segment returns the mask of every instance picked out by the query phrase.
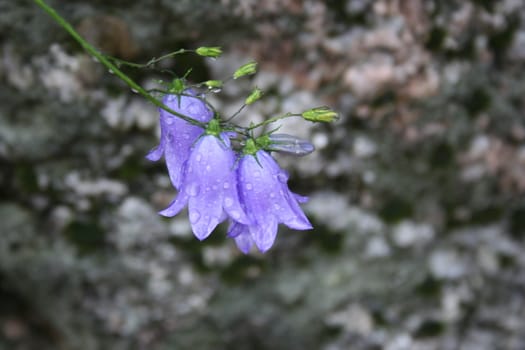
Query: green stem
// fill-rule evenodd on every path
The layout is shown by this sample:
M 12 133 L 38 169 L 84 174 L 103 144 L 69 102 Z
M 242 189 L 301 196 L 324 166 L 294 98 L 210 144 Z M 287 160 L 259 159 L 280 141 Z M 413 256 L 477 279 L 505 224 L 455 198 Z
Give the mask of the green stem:
M 136 83 L 129 77 L 125 74 L 101 53 L 80 36 L 78 32 L 62 17 L 51 7 L 42 0 L 34 0 L 34 2 L 46 12 L 78 42 L 84 49 L 123 81 L 134 91 L 140 94 L 153 104 L 182 119 L 189 123 L 203 127 L 206 125 L 191 118 L 173 110 L 165 105 L 147 92 L 146 90 Z
M 288 112 L 288 113 L 278 116 L 268 119 L 262 122 L 251 126 L 247 128 L 248 131 L 253 130 L 259 127 L 267 125 L 277 121 L 280 120 L 290 117 L 301 116 L 300 114 L 295 114 Z
M 125 65 L 134 68 L 148 68 L 153 65 L 165 59 L 170 58 L 179 54 L 181 54 L 189 52 L 193 52 L 193 50 L 179 49 L 179 50 L 169 53 L 158 58 L 152 58 L 151 60 L 144 64 L 140 64 L 127 61 L 115 57 L 109 56 L 106 57 L 110 59 L 110 60 L 114 62 L 118 65 Z

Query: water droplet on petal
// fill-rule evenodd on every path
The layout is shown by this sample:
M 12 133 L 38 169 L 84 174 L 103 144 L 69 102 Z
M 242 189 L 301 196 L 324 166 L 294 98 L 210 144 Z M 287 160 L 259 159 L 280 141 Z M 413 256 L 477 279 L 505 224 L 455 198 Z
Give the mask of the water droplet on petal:
M 229 182 L 224 182 L 223 187 L 225 189 L 231 188 L 230 187 L 230 186 Z
M 270 198 L 275 198 L 276 196 L 277 195 L 273 192 L 270 193 Z
M 200 217 L 201 217 L 200 213 L 196 210 L 194 208 L 189 214 L 189 219 L 192 224 L 194 224 L 199 221 Z
M 169 117 L 167 118 L 165 118 L 165 120 L 166 124 L 170 125 L 173 124 L 173 120 L 174 122 L 173 118 Z
M 275 210 L 279 210 L 281 208 L 279 204 L 276 203 L 273 205 Z
M 240 218 L 241 215 L 240 214 L 238 211 L 232 211 L 231 210 L 230 215 L 233 219 L 237 219 L 236 220 Z
M 190 139 L 190 135 L 188 133 L 184 133 L 183 136 L 183 137 L 185 140 L 189 140 Z
M 231 197 L 226 197 L 224 200 L 224 204 L 225 208 L 228 208 L 232 206 L 234 201 L 233 200 Z
M 245 187 L 247 190 L 251 190 L 253 189 L 253 185 L 251 183 L 247 183 L 245 186 Z
M 199 190 L 199 185 L 195 183 L 190 183 L 186 189 L 186 194 L 188 194 L 190 196 L 195 196 L 198 194 Z
M 210 172 L 211 170 L 211 166 L 210 165 L 206 165 L 206 171 Z
M 198 113 L 200 108 L 199 107 L 196 103 L 191 103 L 187 108 L 187 110 L 188 114 L 193 115 L 199 114 Z
M 200 162 L 202 158 L 201 154 L 197 154 L 195 160 L 198 162 Z
M 260 171 L 255 171 L 253 174 L 254 177 L 260 177 L 261 175 Z
M 212 188 L 215 192 L 216 191 L 218 190 L 218 186 L 217 185 L 213 185 Z

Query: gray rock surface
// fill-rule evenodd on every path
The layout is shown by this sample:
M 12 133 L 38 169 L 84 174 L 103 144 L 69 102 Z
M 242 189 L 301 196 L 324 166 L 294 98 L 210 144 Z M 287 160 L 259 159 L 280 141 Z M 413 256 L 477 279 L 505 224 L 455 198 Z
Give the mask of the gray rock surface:
M 268 93 L 239 118 L 256 121 L 284 112 L 298 112 L 324 103 L 339 111 L 342 119 L 333 125 L 320 126 L 291 119 L 280 131 L 311 139 L 318 151 L 304 158 L 280 156 L 279 163 L 291 172 L 291 188 L 311 198 L 304 207 L 315 228 L 312 232 L 293 232 L 282 228 L 275 245 L 267 254 L 240 255 L 222 227 L 203 243 L 192 237 L 185 214 L 167 220 L 155 214 L 174 197 L 164 164 L 147 162 L 143 156 L 158 143 L 157 110 L 128 89 L 83 52 L 56 24 L 31 2 L 0 1 L 0 185 L 0 349 L 252 349 L 525 350 L 525 60 L 525 5 L 520 1 L 351 0 L 343 1 L 157 1 L 150 4 L 138 1 L 49 2 L 106 53 L 141 63 L 181 47 L 224 46 L 225 57 L 216 61 L 192 58 L 164 62 L 161 67 L 182 73 L 194 65 L 190 80 L 219 79 L 252 58 L 260 63 L 260 73 L 210 98 L 225 116 L 236 111 L 254 84 Z M 157 70 L 127 71 L 144 86 L 151 87 L 156 79 L 170 79 Z

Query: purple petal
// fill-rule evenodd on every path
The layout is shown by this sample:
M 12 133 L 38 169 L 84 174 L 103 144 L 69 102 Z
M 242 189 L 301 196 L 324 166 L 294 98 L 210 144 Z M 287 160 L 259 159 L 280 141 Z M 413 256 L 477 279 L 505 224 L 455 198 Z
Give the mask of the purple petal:
M 235 156 L 232 150 L 216 137 L 211 135 L 205 135 L 195 145 L 187 164 L 190 170 L 185 177 L 185 181 L 193 181 L 198 184 L 200 188 L 199 193 L 189 199 L 189 208 L 190 220 L 194 234 L 201 240 L 209 236 L 218 224 L 225 219 L 224 211 L 238 222 L 245 223 L 250 223 L 240 204 L 235 186 L 235 174 L 233 170 Z
M 253 240 L 249 231 L 248 226 L 232 221 L 229 228 L 228 233 L 228 237 L 234 238 L 235 242 L 237 246 L 244 254 L 248 254 L 253 244 Z
M 251 233 L 244 233 L 234 237 L 235 242 L 239 250 L 241 250 L 244 254 L 248 254 L 250 251 L 253 244 L 253 240 L 250 234 Z
M 164 153 L 164 148 L 162 142 L 161 144 L 150 151 L 148 153 L 146 156 L 147 159 L 151 161 L 157 161 L 161 158 L 163 153 Z
M 230 226 L 228 230 L 227 236 L 231 238 L 237 237 L 238 235 L 249 232 L 247 226 L 234 221 L 230 221 Z
M 272 216 L 267 216 L 268 221 L 263 224 L 259 223 L 256 225 L 249 226 L 249 229 L 252 236 L 258 249 L 263 253 L 271 248 L 275 240 L 277 234 L 278 224 L 277 220 Z
M 296 202 L 302 203 L 300 204 L 307 203 L 309 199 L 309 197 L 300 195 L 292 192 L 293 197 L 298 201 Z
M 191 148 L 197 138 L 203 133 L 203 129 L 186 123 L 187 122 L 178 122 L 175 124 L 188 124 L 178 128 L 179 129 L 185 129 L 182 135 L 180 135 L 169 133 L 165 148 L 165 157 L 169 175 L 172 183 L 176 189 L 181 186 L 182 178 L 182 170 L 183 166 L 190 154 Z
M 192 228 L 192 230 L 196 237 L 200 240 L 206 239 L 220 222 L 222 212 L 221 199 L 215 191 L 204 189 L 198 196 L 189 198 L 189 218 Z
M 188 202 L 189 197 L 185 188 L 181 188 L 181 190 L 177 196 L 170 204 L 167 208 L 159 212 L 160 215 L 168 217 L 172 217 L 176 215 L 185 207 Z
M 193 145 L 200 135 L 204 132 L 203 128 L 191 124 L 176 116 L 171 114 L 163 109 L 159 109 L 160 117 L 161 136 L 160 145 L 148 154 L 147 158 L 154 161 L 160 159 L 162 153 L 164 153 L 170 179 L 174 187 L 179 189 L 182 182 L 182 168 L 189 156 Z M 173 110 L 199 121 L 206 122 L 210 120 L 213 116 L 213 112 L 207 107 L 205 103 L 196 97 L 168 94 L 163 97 L 163 103 Z M 186 91 L 186 93 L 195 95 L 192 91 Z

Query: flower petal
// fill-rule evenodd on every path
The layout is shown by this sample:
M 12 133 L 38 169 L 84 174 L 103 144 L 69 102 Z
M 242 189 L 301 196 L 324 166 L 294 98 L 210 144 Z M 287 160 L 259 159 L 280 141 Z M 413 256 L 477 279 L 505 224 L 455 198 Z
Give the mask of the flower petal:
M 250 251 L 253 244 L 253 240 L 250 234 L 251 233 L 244 233 L 234 237 L 235 242 L 237 246 L 244 254 L 248 254 Z
M 228 231 L 227 236 L 231 238 L 237 237 L 238 235 L 249 232 L 247 226 L 243 224 L 241 224 L 232 220 L 231 222 L 230 220 L 230 225 Z
M 176 215 L 185 207 L 188 202 L 189 197 L 188 196 L 187 192 L 183 187 L 176 197 L 170 204 L 167 208 L 159 212 L 160 215 L 168 217 L 172 217 Z
M 148 154 L 147 158 L 154 161 L 160 159 L 162 153 L 164 153 L 170 179 L 174 187 L 179 189 L 182 182 L 182 168 L 190 154 L 191 148 L 196 140 L 205 131 L 200 126 L 193 125 L 178 117 L 162 109 L 159 108 L 161 132 L 161 136 L 160 145 Z M 168 94 L 163 97 L 163 103 L 173 110 L 199 121 L 204 122 L 208 121 L 213 117 L 213 113 L 206 105 L 203 101 L 196 97 L 182 95 Z M 194 91 L 188 90 L 184 93 L 191 95 L 195 95 Z
M 232 150 L 220 139 L 212 135 L 205 135 L 197 141 L 186 164 L 192 170 L 185 176 L 185 181 L 193 181 L 199 185 L 200 189 L 198 194 L 189 199 L 189 208 L 190 220 L 194 234 L 201 240 L 209 236 L 216 226 L 226 218 L 224 212 L 226 211 L 229 216 L 242 223 L 250 223 L 240 204 L 235 184 L 235 174 L 233 170 L 235 156 Z
M 157 161 L 161 158 L 163 153 L 164 153 L 164 146 L 161 142 L 161 144 L 148 152 L 148 153 L 146 156 L 147 159 L 151 161 Z
M 217 192 L 205 188 L 198 196 L 192 197 L 189 200 L 189 217 L 193 232 L 198 239 L 202 240 L 208 237 L 215 228 L 220 222 L 222 212 L 221 199 Z
M 258 223 L 257 225 L 253 225 L 249 226 L 250 233 L 258 249 L 263 253 L 272 247 L 273 244 L 277 235 L 278 223 L 274 216 L 270 215 L 265 223 Z

